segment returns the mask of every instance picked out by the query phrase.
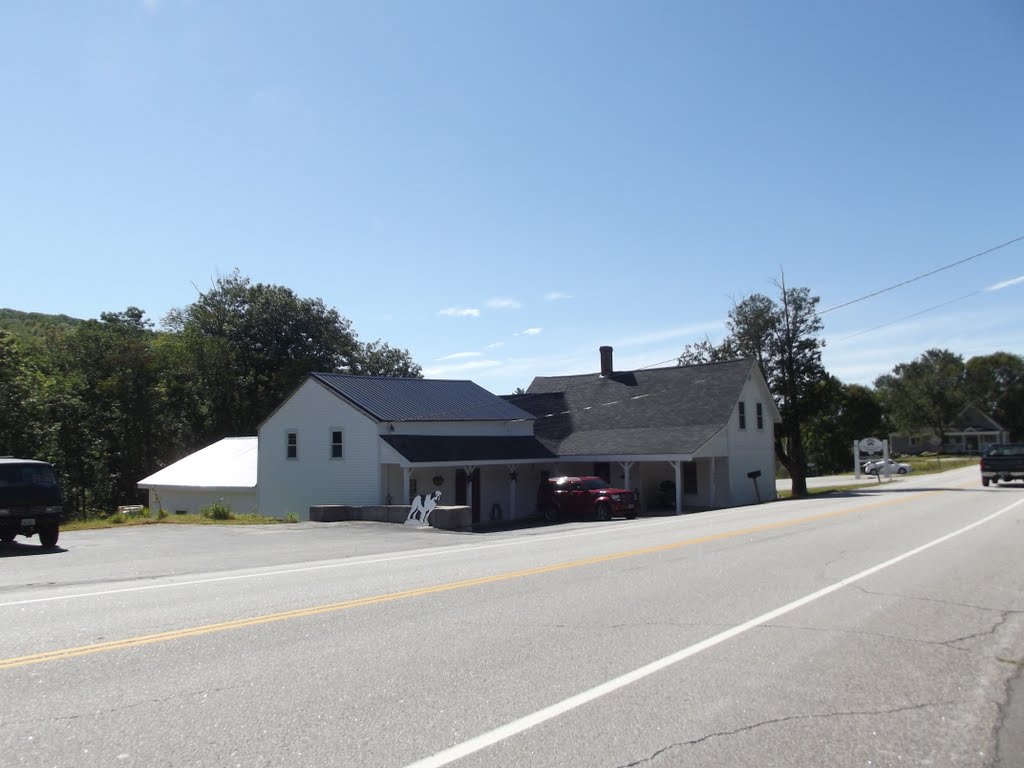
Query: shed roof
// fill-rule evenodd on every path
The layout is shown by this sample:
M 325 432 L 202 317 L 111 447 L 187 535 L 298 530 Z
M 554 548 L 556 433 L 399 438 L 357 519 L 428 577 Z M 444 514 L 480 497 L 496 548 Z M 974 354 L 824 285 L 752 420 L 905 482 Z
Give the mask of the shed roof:
M 535 378 L 524 396 L 507 396 L 507 400 L 536 415 L 534 434 L 551 451 L 562 456 L 655 455 L 692 455 L 727 425 L 747 379 L 756 368 L 754 361 L 744 359 L 717 363 L 612 373 L 608 376 L 593 374 Z M 778 421 L 774 403 L 765 403 L 766 417 Z
M 233 437 L 223 439 L 197 451 L 147 477 L 137 483 L 140 488 L 158 487 L 223 488 L 254 489 L 257 484 L 257 459 L 258 437 Z
M 443 380 L 322 373 L 310 373 L 311 377 L 339 396 L 347 400 L 378 421 L 499 421 L 533 419 L 532 415 L 468 380 Z

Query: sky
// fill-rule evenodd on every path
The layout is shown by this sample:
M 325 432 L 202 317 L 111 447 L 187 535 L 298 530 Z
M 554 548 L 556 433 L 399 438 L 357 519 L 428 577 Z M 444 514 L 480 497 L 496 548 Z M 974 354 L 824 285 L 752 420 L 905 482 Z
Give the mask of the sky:
M 318 299 L 350 320 L 358 338 L 406 349 L 430 378 L 471 379 L 498 395 L 528 386 L 533 377 L 598 371 L 600 345 L 612 345 L 618 370 L 671 365 L 687 343 L 722 339 L 730 307 L 755 292 L 776 297 L 780 280 L 820 297 L 827 370 L 845 382 L 866 384 L 935 346 L 969 357 L 1003 350 L 1024 355 L 1024 239 L 1024 192 L 1024 5 L 1017 0 L 963 0 L 571 2 L 561 0 L 392 2 L 188 0 L 13 1 L 0 4 L 0 260 L 0 307 L 89 318 L 137 305 L 155 324 L 232 271 Z M 841 306 L 908 280 L 907 285 Z

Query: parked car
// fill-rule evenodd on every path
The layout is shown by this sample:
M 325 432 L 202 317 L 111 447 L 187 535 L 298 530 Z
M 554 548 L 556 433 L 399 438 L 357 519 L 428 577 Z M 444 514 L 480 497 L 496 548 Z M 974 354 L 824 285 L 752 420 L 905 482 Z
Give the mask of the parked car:
M 908 464 L 897 462 L 892 459 L 879 459 L 863 464 L 862 471 L 867 474 L 876 475 L 880 473 L 897 474 L 903 475 L 909 473 L 913 468 Z
M 0 460 L 0 543 L 10 544 L 18 534 L 28 537 L 38 534 L 42 546 L 50 548 L 56 546 L 64 511 L 59 483 L 53 466 L 46 462 L 2 456 Z
M 637 500 L 634 491 L 612 487 L 601 478 L 592 476 L 564 476 L 549 479 L 549 498 L 544 510 L 546 518 L 550 520 L 574 517 L 608 520 L 615 516 L 622 516 L 628 519 L 634 519 L 637 514 Z

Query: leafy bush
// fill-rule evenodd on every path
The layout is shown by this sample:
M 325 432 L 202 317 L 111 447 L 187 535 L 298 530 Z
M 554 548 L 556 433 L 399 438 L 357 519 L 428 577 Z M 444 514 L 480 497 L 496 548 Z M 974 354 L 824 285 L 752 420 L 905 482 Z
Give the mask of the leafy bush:
M 166 510 L 160 507 L 157 512 L 157 519 L 162 520 L 169 516 Z
M 293 512 L 289 512 L 286 516 L 285 521 L 287 523 L 298 523 L 299 519 L 297 514 Z
M 204 507 L 199 511 L 202 517 L 215 520 L 234 520 L 235 516 L 229 505 L 220 502 L 216 502 L 208 506 Z

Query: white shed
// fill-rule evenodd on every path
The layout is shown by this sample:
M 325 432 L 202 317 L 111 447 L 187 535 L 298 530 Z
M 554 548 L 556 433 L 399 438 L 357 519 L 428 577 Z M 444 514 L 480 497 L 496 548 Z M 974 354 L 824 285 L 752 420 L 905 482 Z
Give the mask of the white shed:
M 174 463 L 139 482 L 138 487 L 148 490 L 150 510 L 161 508 L 171 513 L 199 514 L 201 509 L 217 502 L 227 505 L 237 514 L 251 514 L 258 511 L 257 473 L 258 437 L 233 437 L 220 440 Z

